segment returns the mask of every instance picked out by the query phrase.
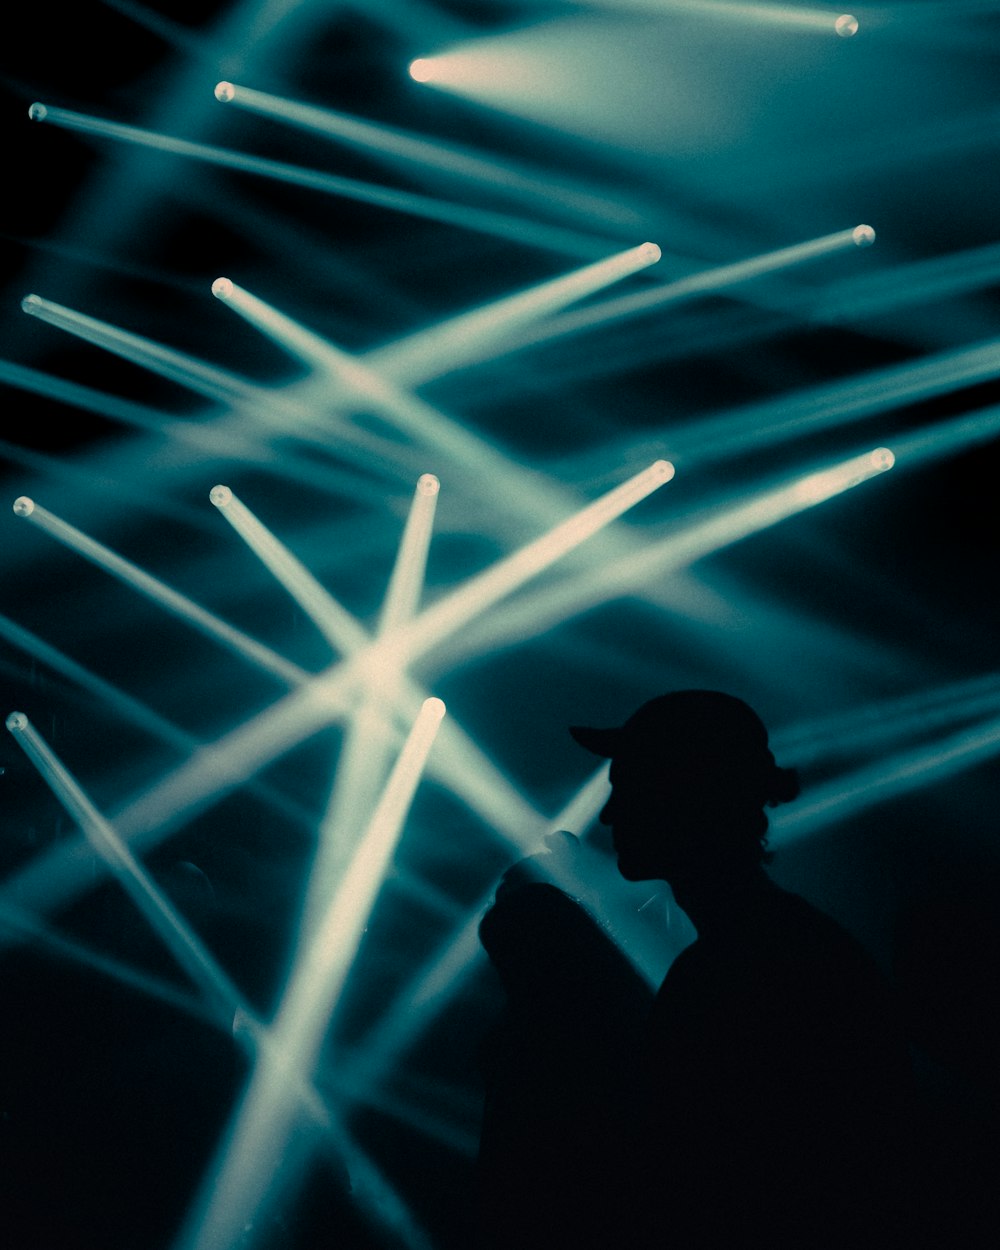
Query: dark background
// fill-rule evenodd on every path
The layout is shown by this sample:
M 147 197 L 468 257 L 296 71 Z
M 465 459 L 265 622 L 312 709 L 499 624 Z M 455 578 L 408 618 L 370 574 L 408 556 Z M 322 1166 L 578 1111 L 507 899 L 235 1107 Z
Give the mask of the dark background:
M 324 640 L 207 502 L 211 487 L 227 483 L 363 625 L 375 622 L 417 474 L 436 472 L 442 487 L 427 573 L 427 602 L 543 530 L 537 489 L 559 488 L 550 524 L 662 455 L 674 460 L 677 478 L 619 526 L 641 545 L 790 477 L 882 445 L 898 454 L 893 471 L 669 574 L 655 574 L 556 620 L 511 633 L 505 604 L 419 663 L 416 674 L 543 817 L 553 819 L 593 770 L 564 732 L 569 723 L 617 723 L 643 699 L 670 688 L 709 685 L 747 697 L 803 772 L 804 799 L 870 766 L 855 800 L 783 845 L 777 817 L 775 875 L 840 917 L 892 968 L 900 918 L 976 889 L 992 903 L 997 867 L 995 725 L 980 753 L 935 773 L 935 751 L 997 716 L 996 443 L 998 274 L 996 118 L 1000 21 L 989 5 L 912 0 L 860 9 L 854 39 L 808 23 L 809 5 L 689 7 L 400 2 L 389 4 L 95 4 L 25 7 L 0 56 L 0 111 L 6 170 L 0 238 L 1 475 L 10 503 L 23 494 L 310 671 L 332 661 Z M 170 1244 L 240 1086 L 243 1065 L 229 1038 L 36 941 L 8 949 L 8 1150 L 30 1245 L 74 1244 L 88 1226 L 146 1248 Z M 273 702 L 281 687 L 12 513 L 1 522 L 4 712 L 25 711 L 103 813 L 113 815 L 185 758 L 163 725 L 209 743 Z M 862 224 L 874 226 L 878 241 L 579 335 L 455 370 L 416 389 L 479 445 L 470 460 L 320 397 L 301 427 L 278 407 L 306 369 L 210 296 L 223 274 L 335 345 L 361 357 L 434 323 L 648 239 L 662 246 L 662 261 L 619 287 L 623 294 Z M 286 970 L 310 858 L 341 740 L 336 724 L 273 763 L 262 779 L 299 807 L 295 819 L 246 786 L 170 831 L 146 860 L 258 1010 L 272 1010 Z M 478 964 L 381 1080 L 351 1091 L 355 1128 L 440 1246 L 463 1244 L 468 1167 L 479 1121 L 475 1047 L 496 1003 L 489 971 Z M 366 1039 L 520 850 L 433 776 L 418 791 L 391 880 L 374 913 L 331 1035 L 325 1078 Z M 27 119 L 33 102 L 574 232 L 563 249 L 401 212 Z M 623 221 L 398 163 L 215 101 L 219 79 L 452 144 L 619 207 Z M 19 303 L 30 292 L 273 389 L 277 429 L 23 313 Z M 513 112 L 411 81 L 408 62 L 454 44 L 524 30 L 544 49 Z M 65 905 L 30 904 L 56 935 L 184 984 L 119 891 L 96 875 Z M 3 749 L 5 906 L 25 901 L 17 875 L 75 827 L 8 734 Z M 984 346 L 982 374 L 940 371 L 942 381 L 885 403 L 895 372 Z M 764 438 L 767 424 L 851 394 L 850 416 Z M 565 568 L 614 570 L 617 548 L 593 539 Z M 920 438 L 964 416 L 971 435 L 917 455 Z M 745 413 L 743 441 L 723 444 L 715 418 Z M 879 788 L 911 747 L 921 752 L 895 791 Z M 143 722 L 109 691 L 118 690 L 162 720 Z M 920 998 L 935 1001 L 929 962 L 919 961 Z M 558 113 L 538 111 L 552 82 Z

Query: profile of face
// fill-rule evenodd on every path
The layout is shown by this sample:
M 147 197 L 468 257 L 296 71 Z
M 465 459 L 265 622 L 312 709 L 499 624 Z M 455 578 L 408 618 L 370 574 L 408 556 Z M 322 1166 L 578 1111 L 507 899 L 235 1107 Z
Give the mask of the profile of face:
M 670 881 L 701 867 L 706 857 L 706 839 L 700 826 L 696 797 L 680 774 L 654 776 L 641 764 L 612 760 L 610 773 L 611 793 L 599 816 L 601 823 L 609 827 L 620 873 L 629 882 L 656 879 Z

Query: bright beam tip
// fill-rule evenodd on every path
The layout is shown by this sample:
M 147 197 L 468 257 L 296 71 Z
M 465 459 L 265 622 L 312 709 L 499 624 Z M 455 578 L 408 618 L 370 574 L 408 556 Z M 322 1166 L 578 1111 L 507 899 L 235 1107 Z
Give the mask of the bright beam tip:
M 232 500 L 232 490 L 227 486 L 219 484 L 213 487 L 209 495 L 210 501 L 218 508 L 225 508 Z
M 214 94 L 216 99 L 221 102 L 226 103 L 230 102 L 234 99 L 235 91 L 233 84 L 227 81 L 221 81 L 214 87 Z
M 859 28 L 859 24 L 858 20 L 855 16 L 848 14 L 843 14 L 837 18 L 834 24 L 834 29 L 837 35 L 844 38 L 849 38 L 856 34 Z
M 651 263 L 655 263 L 660 260 L 662 254 L 661 249 L 658 245 L 652 242 L 647 242 L 641 245 L 640 252 L 644 259 L 648 259 Z
M 211 290 L 213 295 L 217 298 L 224 301 L 230 299 L 233 293 L 233 284 L 231 280 L 225 277 L 219 277 L 213 282 Z
M 13 508 L 15 515 L 22 517 L 27 517 L 31 515 L 35 507 L 34 501 L 29 497 L 25 496 L 21 496 L 14 501 Z
M 24 731 L 28 726 L 28 718 L 24 713 L 16 711 L 9 714 L 6 720 L 6 726 L 10 731 L 15 733 Z
M 675 468 L 671 461 L 663 459 L 654 462 L 650 467 L 650 472 L 652 476 L 658 478 L 663 482 L 671 481 L 675 474 Z
M 414 81 L 421 82 L 429 81 L 431 74 L 431 61 L 426 58 L 416 58 L 409 64 L 409 74 Z
M 27 313 L 32 314 L 41 306 L 42 302 L 41 298 L 35 294 L 30 294 L 23 297 L 21 304 L 21 310 Z
M 426 716 L 433 718 L 435 720 L 440 720 L 444 717 L 446 710 L 446 705 L 439 697 L 429 697 L 422 703 L 422 710 Z
M 863 224 L 855 227 L 852 238 L 855 244 L 859 247 L 867 247 L 874 243 L 876 236 L 874 229 L 869 225 Z
M 873 467 L 880 471 L 886 471 L 892 468 L 895 463 L 895 455 L 889 448 L 881 447 L 876 449 L 872 452 L 870 457 Z
M 427 473 L 420 476 L 417 483 L 417 489 L 422 495 L 429 496 L 437 495 L 440 489 L 440 483 L 438 478 L 434 474 Z
M 30 105 L 28 112 L 29 119 L 40 122 L 46 119 L 48 110 L 44 104 L 36 102 Z

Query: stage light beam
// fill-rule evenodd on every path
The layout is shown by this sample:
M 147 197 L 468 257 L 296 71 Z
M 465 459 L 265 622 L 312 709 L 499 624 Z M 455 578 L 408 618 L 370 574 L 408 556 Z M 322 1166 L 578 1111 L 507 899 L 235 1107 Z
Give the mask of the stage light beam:
M 159 152 L 285 183 L 451 226 L 556 253 L 583 258 L 597 257 L 609 249 L 607 239 L 547 223 L 391 188 L 177 138 L 168 135 L 36 102 L 29 108 L 29 117 L 36 122 L 46 122 L 69 130 L 149 148 Z
M 540 345 L 639 315 L 644 315 L 691 299 L 724 291 L 747 281 L 786 270 L 832 254 L 870 246 L 875 242 L 875 230 L 866 223 L 730 264 L 699 271 L 667 284 L 654 286 L 593 304 L 583 309 L 565 313 L 528 328 L 508 345 L 508 350 Z
M 717 508 L 704 519 L 690 522 L 677 532 L 640 547 L 609 564 L 572 573 L 556 585 L 538 589 L 483 620 L 462 640 L 471 653 L 535 636 L 577 614 L 630 593 L 643 595 L 644 588 L 660 586 L 666 577 L 806 509 L 818 505 L 890 469 L 896 460 L 888 448 L 878 448 L 811 473 L 797 475 L 780 485 L 760 490 L 741 502 Z
M 213 487 L 209 496 L 211 502 L 225 518 L 274 577 L 289 593 L 308 618 L 313 622 L 334 650 L 342 653 L 349 652 L 356 644 L 356 622 L 325 589 L 314 576 L 271 532 L 233 492 L 228 486 L 220 484 Z M 299 681 L 305 680 L 308 675 L 302 672 Z
M 431 139 L 380 123 L 376 123 L 327 108 L 317 107 L 223 80 L 214 87 L 215 99 L 360 149 L 405 167 L 431 170 L 452 179 L 461 179 L 533 204 L 540 203 L 561 213 L 622 228 L 639 226 L 642 217 L 626 208 L 618 201 L 601 197 L 572 185 L 552 174 L 545 178 L 520 167 L 438 139 Z
M 832 825 L 848 820 L 875 805 L 946 780 L 964 770 L 978 766 L 1000 754 L 1000 718 L 994 717 L 972 727 L 964 728 L 937 741 L 904 750 L 824 784 L 772 817 L 775 835 L 770 839 L 776 848 L 822 832 Z
M 440 376 L 450 370 L 489 358 L 511 340 L 517 345 L 525 328 L 590 295 L 658 263 L 662 254 L 658 245 L 648 241 L 514 294 L 504 297 L 408 337 L 394 349 L 388 349 L 392 370 L 399 370 L 401 355 L 407 368 L 419 370 L 420 380 Z M 223 276 L 213 282 L 212 294 L 285 349 L 313 368 L 336 373 L 343 372 L 342 354 L 330 343 Z M 810 257 L 825 248 L 827 240 L 813 242 Z M 843 236 L 830 236 L 840 243 Z
M 22 712 L 13 712 L 6 719 L 7 728 L 69 814 L 84 832 L 91 847 L 102 860 L 173 956 L 212 1006 L 216 1022 L 230 1027 L 238 1011 L 252 1018 L 249 1007 L 229 977 L 211 956 L 185 920 L 125 844 L 112 824 L 101 815 L 76 779 Z
M 312 1075 L 318 1050 L 357 951 L 360 939 L 403 826 L 445 709 L 441 699 L 427 698 L 411 728 L 379 802 L 342 882 L 333 896 L 303 960 L 294 966 L 274 1019 L 272 1034 L 280 1065 L 266 1055 L 256 1067 L 226 1138 L 218 1163 L 206 1181 L 200 1201 L 181 1244 L 191 1250 L 229 1250 L 236 1246 L 268 1191 L 295 1125 L 295 1106 L 289 1102 L 281 1067 Z
M 227 405 L 245 405 L 261 408 L 267 403 L 279 403 L 277 397 L 233 373 L 210 366 L 199 360 L 149 339 L 63 306 L 34 294 L 28 294 L 22 301 L 21 307 L 24 312 L 149 370 L 215 402 Z
M 116 820 L 125 838 L 149 843 L 166 838 L 178 825 L 254 776 L 259 770 L 344 715 L 366 665 L 376 664 L 379 652 L 398 658 L 401 648 L 411 663 L 479 616 L 673 477 L 673 465 L 659 460 L 535 540 L 450 592 L 410 621 L 307 682 L 191 757 L 188 761 L 130 803 Z M 82 874 L 69 844 L 39 856 L 0 888 L 0 904 L 9 889 L 15 897 L 30 898 L 38 908 L 57 906 L 91 884 Z
M 310 675 L 305 671 L 203 608 L 161 581 L 39 505 L 28 496 L 20 496 L 13 502 L 14 515 L 28 519 L 55 539 L 192 626 L 232 653 L 240 656 L 290 687 L 301 685 Z
M 417 609 L 423 589 L 428 555 L 440 486 L 439 478 L 427 472 L 418 479 L 376 629 L 376 635 L 384 634 L 412 618 Z

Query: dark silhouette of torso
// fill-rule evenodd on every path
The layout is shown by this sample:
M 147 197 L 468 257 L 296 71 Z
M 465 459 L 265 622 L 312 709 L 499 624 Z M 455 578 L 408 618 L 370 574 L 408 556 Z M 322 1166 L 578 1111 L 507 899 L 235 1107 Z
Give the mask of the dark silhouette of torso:
M 840 925 L 801 898 L 769 884 L 732 898 L 730 915 L 700 937 L 674 961 L 655 1000 L 647 1038 L 648 1092 L 643 1130 L 649 1222 L 669 1232 L 674 1246 L 885 1246 L 896 1244 L 906 1207 L 905 1124 L 912 1105 L 910 1062 L 892 991 L 869 954 Z

